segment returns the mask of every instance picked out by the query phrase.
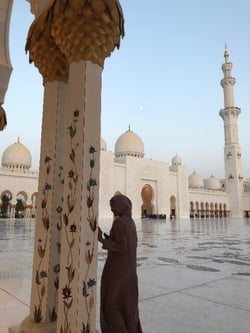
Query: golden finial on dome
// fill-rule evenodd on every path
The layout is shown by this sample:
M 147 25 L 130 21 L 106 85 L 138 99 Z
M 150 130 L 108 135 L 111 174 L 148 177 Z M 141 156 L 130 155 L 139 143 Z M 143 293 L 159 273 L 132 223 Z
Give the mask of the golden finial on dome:
M 225 63 L 229 62 L 228 61 L 229 56 L 229 52 L 227 50 L 227 45 L 225 42 L 225 49 L 224 53 Z

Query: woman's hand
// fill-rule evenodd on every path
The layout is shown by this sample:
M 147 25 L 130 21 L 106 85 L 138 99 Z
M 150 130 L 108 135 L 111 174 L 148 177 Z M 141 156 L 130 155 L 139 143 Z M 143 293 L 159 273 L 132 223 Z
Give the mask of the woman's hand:
M 103 233 L 101 228 L 99 226 L 98 228 L 98 241 L 102 243 L 103 243 L 103 239 L 104 240 L 102 236 Z

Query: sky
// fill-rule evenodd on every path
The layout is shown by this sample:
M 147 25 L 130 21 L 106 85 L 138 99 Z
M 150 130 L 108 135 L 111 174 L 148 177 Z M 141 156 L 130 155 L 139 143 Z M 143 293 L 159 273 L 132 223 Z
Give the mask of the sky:
M 140 136 L 144 143 L 145 158 L 163 161 L 170 163 L 175 154 L 179 154 L 190 175 L 194 170 L 204 178 L 214 175 L 220 178 L 224 178 L 224 125 L 218 111 L 224 108 L 223 90 L 219 83 L 223 76 L 221 66 L 224 61 L 225 42 L 230 55 L 229 60 L 233 63 L 232 76 L 236 78 L 236 83 L 234 88 L 235 106 L 241 108 L 241 113 L 238 119 L 239 137 L 243 161 L 243 171 L 245 178 L 250 178 L 250 6 L 250 0 L 174 0 L 121 0 L 125 21 L 125 36 L 121 43 L 119 50 L 115 49 L 111 56 L 105 60 L 102 76 L 102 87 L 101 134 L 107 145 L 107 150 L 114 151 L 115 141 L 129 128 Z M 29 64 L 28 55 L 24 51 L 28 30 L 35 17 L 30 13 L 29 2 L 22 0 L 14 0 L 10 28 L 9 44 L 11 61 L 13 69 L 3 107 L 6 111 L 8 124 L 5 130 L 0 133 L 0 153 L 1 157 L 7 147 L 17 141 L 17 137 L 30 150 L 32 157 L 32 170 L 38 170 L 39 164 L 43 102 L 43 91 L 42 78 L 34 64 Z

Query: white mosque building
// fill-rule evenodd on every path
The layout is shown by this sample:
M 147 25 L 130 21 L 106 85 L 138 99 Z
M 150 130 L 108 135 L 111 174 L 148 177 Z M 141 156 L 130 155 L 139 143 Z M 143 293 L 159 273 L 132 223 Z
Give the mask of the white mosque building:
M 9 146 L 4 152 L 2 156 L 0 172 L 0 186 L 1 208 L 1 215 L 3 215 L 3 207 L 4 196 L 9 197 L 8 217 L 13 218 L 16 214 L 16 204 L 18 199 L 24 203 L 24 214 L 27 218 L 35 216 L 35 206 L 38 187 L 38 172 L 31 171 L 32 158 L 28 149 L 22 144 L 18 138 L 16 143 Z
M 134 132 L 130 128 L 117 139 L 113 152 L 107 150 L 106 142 L 101 139 L 100 148 L 99 213 L 99 218 L 107 218 L 112 217 L 109 206 L 109 201 L 115 192 L 119 191 L 129 196 L 133 204 L 133 216 L 137 218 L 142 217 L 163 218 L 167 217 L 174 218 L 183 218 L 250 217 L 250 180 L 244 179 L 242 165 L 242 159 L 238 136 L 238 117 L 241 111 L 238 107 L 234 106 L 234 89 L 235 79 L 231 76 L 232 64 L 229 60 L 229 55 L 226 49 L 224 54 L 225 60 L 222 69 L 224 76 L 221 82 L 224 93 L 224 107 L 219 113 L 224 122 L 224 128 L 225 144 L 224 148 L 225 178 L 219 179 L 212 175 L 207 179 L 203 179 L 198 173 L 194 172 L 190 175 L 179 156 L 175 155 L 172 159 L 171 163 L 144 158 L 144 144 L 142 139 Z M 31 171 L 31 154 L 18 138 L 17 142 L 7 147 L 2 156 L 0 172 L 0 199 L 7 195 L 10 203 L 7 215 L 14 218 L 17 199 L 22 200 L 24 204 L 23 216 L 28 217 L 35 216 L 37 191 L 38 187 L 38 172 Z

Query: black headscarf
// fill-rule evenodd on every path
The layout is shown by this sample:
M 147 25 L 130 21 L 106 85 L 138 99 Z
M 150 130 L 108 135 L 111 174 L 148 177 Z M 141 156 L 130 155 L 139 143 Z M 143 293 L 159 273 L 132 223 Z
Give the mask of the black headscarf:
M 115 216 L 132 216 L 132 204 L 130 199 L 126 196 L 122 194 L 118 194 L 118 195 L 113 196 L 110 201 L 110 206 Z

